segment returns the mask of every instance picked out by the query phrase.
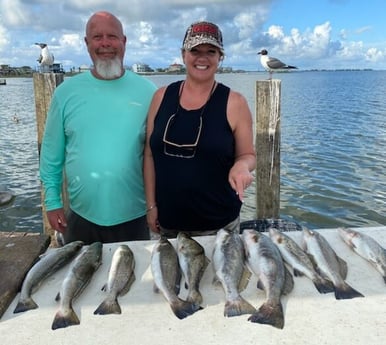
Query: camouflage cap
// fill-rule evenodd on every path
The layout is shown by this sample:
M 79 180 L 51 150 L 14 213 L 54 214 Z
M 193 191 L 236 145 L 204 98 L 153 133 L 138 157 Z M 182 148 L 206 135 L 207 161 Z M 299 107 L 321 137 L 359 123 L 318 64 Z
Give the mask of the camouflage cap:
M 190 50 L 195 47 L 201 44 L 209 44 L 214 46 L 220 49 L 221 53 L 224 53 L 223 46 L 223 42 L 222 35 L 221 31 L 218 26 L 212 23 L 204 21 L 202 21 L 191 24 L 187 30 L 183 42 L 183 49 Z

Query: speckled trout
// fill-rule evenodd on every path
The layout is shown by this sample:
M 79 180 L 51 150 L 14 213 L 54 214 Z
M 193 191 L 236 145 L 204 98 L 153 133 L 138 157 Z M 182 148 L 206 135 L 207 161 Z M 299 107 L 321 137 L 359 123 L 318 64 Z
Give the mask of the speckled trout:
M 242 237 L 246 251 L 247 263 L 250 268 L 258 278 L 258 288 L 263 289 L 266 295 L 266 299 L 256 312 L 250 316 L 248 320 L 255 323 L 268 324 L 280 329 L 284 328 L 284 314 L 281 300 L 281 296 L 291 292 L 294 285 L 293 277 L 284 264 L 282 257 L 278 249 L 269 237 L 255 230 L 244 229 Z
M 364 297 L 361 293 L 352 288 L 345 280 L 347 276 L 347 264 L 343 259 L 339 257 L 324 237 L 316 231 L 312 231 L 304 227 L 302 231 L 303 237 L 303 247 L 312 257 L 318 271 L 323 275 L 333 282 L 335 289 L 335 298 L 339 300 L 342 299 L 349 299 L 357 297 Z
M 210 261 L 206 256 L 203 246 L 190 236 L 180 231 L 177 236 L 177 251 L 179 262 L 185 281 L 185 286 L 188 290 L 187 301 L 195 303 L 196 305 L 200 305 L 203 300 L 199 287 L 203 275 Z
M 220 281 L 225 293 L 226 300 L 224 310 L 224 316 L 231 317 L 246 314 L 252 314 L 257 310 L 239 294 L 244 290 L 248 284 L 251 273 L 247 268 L 245 264 L 245 254 L 244 247 L 239 234 L 228 231 L 224 229 L 220 229 L 217 233 L 212 258 L 213 256 L 213 266 L 215 273 L 214 285 L 218 285 Z
M 154 291 L 157 292 L 161 291 L 165 298 L 168 302 L 174 314 L 180 319 L 186 318 L 202 308 L 194 303 L 183 300 L 178 297 L 180 289 L 181 274 L 177 254 L 173 246 L 168 239 L 161 237 L 158 242 L 154 245 L 151 257 L 151 269 L 154 281 Z
M 331 281 L 328 280 L 323 277 L 316 271 L 312 262 L 307 253 L 294 240 L 284 233 L 275 228 L 271 227 L 269 230 L 270 237 L 278 248 L 285 262 L 292 267 L 294 276 L 306 276 L 312 281 L 319 293 L 327 293 L 334 292 L 334 287 Z
M 85 246 L 79 255 L 75 259 L 71 265 L 62 284 L 61 289 L 56 298 L 60 303 L 59 309 L 54 318 L 52 325 L 52 330 L 80 324 L 79 319 L 72 307 L 73 300 L 81 294 L 90 281 L 95 272 L 99 267 L 101 263 L 102 253 L 102 243 L 98 242 L 95 242 L 90 245 Z
M 83 242 L 79 241 L 74 241 L 62 247 L 53 249 L 41 256 L 28 272 L 23 282 L 18 302 L 15 308 L 14 313 L 22 312 L 38 308 L 38 306 L 31 296 L 39 288 L 43 281 L 71 261 L 79 251 L 83 245 Z
M 135 276 L 134 272 L 135 264 L 134 256 L 132 250 L 125 244 L 121 244 L 115 251 L 113 255 L 109 271 L 108 280 L 106 284 L 102 288 L 102 290 L 107 292 L 107 296 L 93 313 L 102 315 L 107 314 L 121 314 L 121 308 L 118 302 L 118 296 L 123 296 L 130 290 L 131 286 L 135 280 Z
M 371 263 L 382 276 L 386 285 L 386 249 L 380 245 L 377 241 L 368 235 L 364 233 L 360 232 L 347 228 L 339 228 L 338 231 L 339 234 L 344 241 L 352 250 L 365 259 Z

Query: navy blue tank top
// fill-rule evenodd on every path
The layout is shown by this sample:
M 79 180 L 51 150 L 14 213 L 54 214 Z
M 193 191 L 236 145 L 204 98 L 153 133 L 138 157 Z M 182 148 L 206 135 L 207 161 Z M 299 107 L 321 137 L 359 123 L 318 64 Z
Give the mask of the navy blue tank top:
M 238 217 L 241 206 L 240 200 L 228 182 L 228 174 L 235 161 L 235 143 L 233 133 L 227 119 L 226 110 L 230 89 L 219 82 L 206 105 L 199 109 L 186 111 L 179 103 L 179 94 L 182 80 L 168 85 L 154 121 L 154 129 L 149 140 L 154 161 L 156 176 L 156 200 L 158 208 L 158 219 L 162 227 L 174 230 L 201 231 L 218 229 L 226 225 Z

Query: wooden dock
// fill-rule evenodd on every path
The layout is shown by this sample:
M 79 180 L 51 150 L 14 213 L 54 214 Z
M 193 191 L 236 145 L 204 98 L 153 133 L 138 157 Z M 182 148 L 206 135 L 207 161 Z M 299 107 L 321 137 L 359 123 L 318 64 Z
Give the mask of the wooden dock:
M 39 257 L 39 255 L 46 251 L 50 243 L 50 239 L 49 235 L 34 233 L 8 232 L 0 232 L 0 316 L 1 317 L 17 294 L 22 284 L 24 278 L 26 274 Z
M 321 229 L 325 237 L 340 257 L 346 261 L 348 266 L 347 282 L 366 297 L 343 300 L 336 300 L 333 294 L 320 294 L 308 277 L 294 277 L 294 290 L 282 298 L 285 320 L 284 329 L 278 329 L 271 326 L 248 321 L 249 314 L 233 317 L 224 317 L 225 294 L 223 290 L 213 285 L 214 272 L 212 262 L 208 266 L 200 283 L 200 290 L 203 297 L 202 310 L 182 320 L 176 317 L 162 294 L 153 293 L 154 280 L 150 269 L 151 253 L 156 241 L 144 241 L 124 242 L 132 249 L 136 261 L 135 272 L 136 279 L 127 294 L 117 298 L 123 313 L 119 315 L 94 315 L 94 311 L 107 294 L 101 289 L 108 279 L 108 273 L 113 254 L 119 243 L 103 245 L 102 264 L 95 273 L 89 284 L 79 297 L 74 301 L 73 306 L 80 320 L 80 324 L 63 329 L 51 330 L 52 323 L 59 306 L 55 299 L 70 266 L 64 267 L 43 283 L 32 297 L 40 308 L 21 313 L 13 314 L 18 298 L 16 298 L 0 320 L 0 337 L 1 345 L 49 345 L 58 343 L 62 345 L 84 344 L 103 345 L 107 344 L 124 345 L 131 343 L 137 345 L 164 344 L 197 345 L 241 344 L 288 345 L 317 345 L 321 344 L 358 345 L 368 344 L 375 345 L 385 345 L 386 331 L 386 286 L 382 277 L 371 264 L 356 254 L 340 239 L 336 229 Z M 259 307 L 265 300 L 265 293 L 256 287 L 256 278 L 253 274 L 247 288 L 240 294 L 255 307 Z M 364 231 L 378 241 L 381 245 L 386 246 L 386 226 L 377 228 L 361 228 L 356 230 Z M 195 237 L 205 249 L 207 257 L 211 260 L 214 243 L 214 236 Z M 300 242 L 301 231 L 287 232 L 296 242 Z M 182 281 L 180 298 L 186 298 L 187 291 Z

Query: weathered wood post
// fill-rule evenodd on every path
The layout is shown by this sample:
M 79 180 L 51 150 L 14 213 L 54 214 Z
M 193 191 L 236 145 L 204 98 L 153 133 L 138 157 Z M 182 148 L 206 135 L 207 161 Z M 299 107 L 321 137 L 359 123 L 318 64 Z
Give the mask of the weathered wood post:
M 37 131 L 38 151 L 40 157 L 40 150 L 43 136 L 47 113 L 49 108 L 52 96 L 55 89 L 64 79 L 64 75 L 61 73 L 33 73 L 33 79 L 35 102 L 36 115 L 37 125 Z M 43 232 L 48 235 L 53 239 L 54 237 L 54 230 L 50 226 L 46 215 L 44 203 L 44 192 L 42 187 L 42 202 L 43 224 Z M 51 241 L 52 245 L 55 241 Z
M 281 80 L 265 80 L 256 82 L 256 110 L 255 145 L 257 162 L 256 175 L 256 215 L 257 219 L 272 218 L 279 218 L 280 210 L 280 138 L 281 134 L 280 129 L 280 112 Z

